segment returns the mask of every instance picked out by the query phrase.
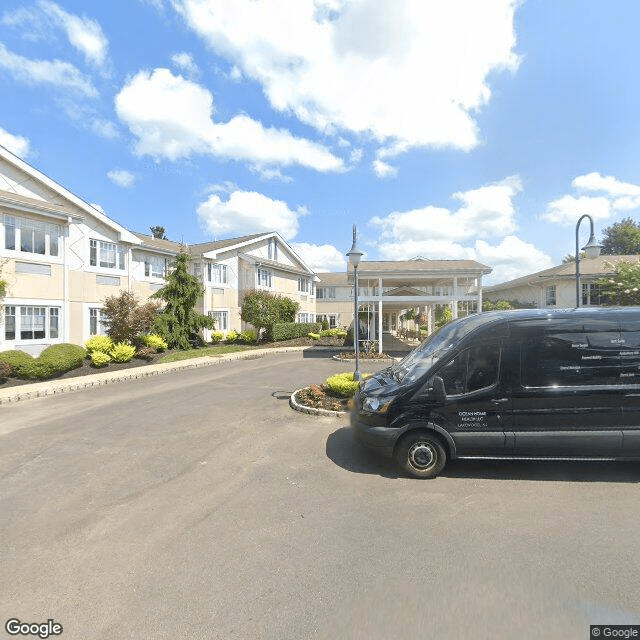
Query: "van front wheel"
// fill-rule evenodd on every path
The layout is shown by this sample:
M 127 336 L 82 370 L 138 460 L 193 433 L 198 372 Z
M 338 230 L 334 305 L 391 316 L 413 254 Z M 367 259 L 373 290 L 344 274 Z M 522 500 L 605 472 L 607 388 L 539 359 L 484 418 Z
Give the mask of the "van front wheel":
M 395 456 L 397 464 L 412 477 L 423 479 L 434 478 L 440 473 L 446 464 L 447 458 L 445 450 L 437 437 L 421 431 L 406 433 L 396 447 Z

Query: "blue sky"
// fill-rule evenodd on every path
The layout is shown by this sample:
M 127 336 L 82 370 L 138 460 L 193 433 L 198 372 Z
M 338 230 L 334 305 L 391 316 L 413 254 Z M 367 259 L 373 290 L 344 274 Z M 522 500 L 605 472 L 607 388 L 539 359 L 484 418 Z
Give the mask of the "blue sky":
M 523 0 L 179 0 L 119 0 L 90 4 L 79 0 L 5 2 L 0 9 L 0 143 L 80 197 L 130 229 L 148 234 L 150 225 L 163 225 L 170 239 L 193 243 L 276 229 L 316 271 L 343 270 L 354 222 L 367 259 L 475 259 L 495 269 L 488 282 L 499 282 L 557 264 L 575 248 L 575 223 L 584 212 L 593 216 L 598 233 L 618 219 L 637 218 L 640 207 L 640 63 L 640 3 L 629 0 Z M 586 222 L 580 230 L 583 244 L 589 236 Z

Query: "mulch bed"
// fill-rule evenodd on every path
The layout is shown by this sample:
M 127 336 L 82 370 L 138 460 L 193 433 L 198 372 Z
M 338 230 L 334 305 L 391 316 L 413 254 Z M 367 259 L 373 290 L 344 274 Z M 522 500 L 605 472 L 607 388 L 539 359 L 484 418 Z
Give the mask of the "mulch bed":
M 323 383 L 319 385 L 312 385 L 298 392 L 296 398 L 298 403 L 307 407 L 332 411 L 348 411 L 351 399 L 338 396 L 332 393 Z
M 161 353 L 154 354 L 150 360 L 133 359 L 125 363 L 110 363 L 105 367 L 97 368 L 92 365 L 90 360 L 86 359 L 80 367 L 50 379 L 62 380 L 105 372 L 113 372 L 156 364 L 164 357 L 180 350 L 169 350 Z M 326 337 L 320 340 L 313 340 L 307 337 L 302 337 L 290 340 L 271 343 L 261 343 L 254 346 L 250 346 L 248 350 L 253 349 L 276 348 L 292 346 L 321 346 L 342 347 L 344 343 L 343 339 Z M 44 380 L 21 380 L 13 378 L 8 378 L 0 382 L 0 390 L 12 387 L 42 382 Z

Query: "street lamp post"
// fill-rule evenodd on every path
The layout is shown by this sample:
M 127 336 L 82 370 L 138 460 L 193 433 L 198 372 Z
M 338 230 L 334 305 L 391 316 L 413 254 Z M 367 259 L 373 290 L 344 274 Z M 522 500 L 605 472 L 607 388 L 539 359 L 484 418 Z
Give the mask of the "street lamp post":
M 594 222 L 590 215 L 584 214 L 579 219 L 576 225 L 575 265 L 576 277 L 576 307 L 580 307 L 580 259 L 579 238 L 578 234 L 580 225 L 583 219 L 588 218 L 590 222 L 590 237 L 588 243 L 582 248 L 585 252 L 587 258 L 597 258 L 600 254 L 601 246 L 597 243 L 594 232 Z
M 350 251 L 346 254 L 349 258 L 350 263 L 354 269 L 354 338 L 355 354 L 356 368 L 354 374 L 354 381 L 360 381 L 361 377 L 359 369 L 359 326 L 358 303 L 358 277 L 357 268 L 363 254 L 357 246 L 356 241 L 356 227 L 354 223 L 353 228 L 353 243 Z

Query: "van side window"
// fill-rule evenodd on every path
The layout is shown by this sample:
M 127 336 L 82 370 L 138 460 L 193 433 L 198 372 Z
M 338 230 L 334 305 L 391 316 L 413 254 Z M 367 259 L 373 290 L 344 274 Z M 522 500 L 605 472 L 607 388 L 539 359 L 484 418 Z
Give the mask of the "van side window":
M 442 368 L 438 375 L 443 379 L 447 395 L 458 395 L 479 390 L 493 386 L 498 383 L 500 352 L 498 345 L 482 344 L 472 347 L 460 353 Z
M 596 385 L 617 385 L 620 372 L 619 346 L 614 342 L 618 334 L 581 332 L 583 333 L 550 333 L 538 339 L 525 340 L 522 346 L 522 384 L 526 387 L 542 387 Z

